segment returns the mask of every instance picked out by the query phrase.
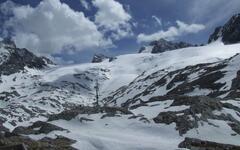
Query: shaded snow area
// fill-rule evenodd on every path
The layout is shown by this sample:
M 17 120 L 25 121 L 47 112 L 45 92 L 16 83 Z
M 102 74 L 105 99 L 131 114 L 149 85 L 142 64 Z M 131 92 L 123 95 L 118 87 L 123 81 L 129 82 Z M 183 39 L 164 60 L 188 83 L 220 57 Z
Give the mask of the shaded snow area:
M 145 53 L 122 55 L 110 62 L 106 60 L 100 63 L 92 63 L 64 66 L 48 66 L 41 70 L 27 67 L 13 74 L 0 76 L 0 119 L 2 126 L 13 132 L 28 136 L 36 141 L 47 137 L 56 138 L 60 135 L 70 139 L 75 140 L 72 145 L 75 149 L 84 150 L 177 150 L 179 144 L 187 137 L 234 145 L 240 145 L 240 100 L 236 98 L 240 94 L 239 88 L 240 77 L 237 73 L 240 69 L 240 54 L 240 44 L 224 45 L 218 41 L 205 46 L 197 47 L 191 47 L 155 54 Z M 66 130 L 51 130 L 47 127 L 43 127 L 51 131 L 42 133 L 41 126 L 25 129 L 40 120 L 65 129 Z M 97 82 L 99 83 L 101 107 L 94 107 L 95 97 L 95 87 Z M 0 46 L 0 67 L 8 58 L 8 50 Z

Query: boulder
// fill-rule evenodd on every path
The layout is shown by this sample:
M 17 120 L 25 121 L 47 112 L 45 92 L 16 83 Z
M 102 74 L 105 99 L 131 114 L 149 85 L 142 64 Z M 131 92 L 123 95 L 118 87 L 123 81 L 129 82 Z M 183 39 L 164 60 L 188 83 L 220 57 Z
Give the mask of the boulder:
M 180 143 L 178 147 L 181 148 L 186 148 L 192 150 L 239 150 L 240 148 L 240 146 L 227 144 L 220 143 L 208 141 L 201 140 L 199 139 L 190 138 L 186 137 L 184 141 Z
M 27 135 L 32 134 L 47 134 L 53 131 L 61 131 L 66 130 L 62 128 L 52 124 L 46 122 L 38 121 L 33 124 L 33 125 L 28 127 L 24 127 L 20 126 L 14 129 L 12 133 L 17 134 L 23 134 Z

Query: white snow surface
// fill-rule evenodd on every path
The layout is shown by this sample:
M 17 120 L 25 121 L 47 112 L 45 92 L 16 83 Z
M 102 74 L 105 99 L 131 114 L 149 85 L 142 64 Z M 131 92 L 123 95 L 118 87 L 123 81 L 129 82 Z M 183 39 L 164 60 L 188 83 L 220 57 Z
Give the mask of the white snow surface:
M 100 99 L 104 98 L 108 96 L 113 92 L 123 86 L 128 84 L 142 74 L 146 76 L 163 69 L 162 74 L 167 71 L 172 71 L 183 68 L 190 65 L 194 65 L 202 63 L 210 63 L 229 58 L 240 52 L 240 44 L 224 45 L 218 41 L 205 46 L 185 48 L 158 54 L 143 53 L 137 54 L 131 54 L 118 56 L 117 59 L 111 62 L 105 61 L 101 63 L 93 63 L 54 67 L 43 70 L 37 70 L 26 68 L 26 72 L 21 72 L 7 76 L 1 76 L 0 94 L 16 91 L 20 96 L 10 97 L 9 101 L 0 101 L 0 109 L 10 113 L 8 114 L 1 113 L 0 117 L 7 118 L 4 126 L 12 130 L 17 126 L 22 125 L 26 126 L 37 120 L 46 120 L 46 115 L 59 113 L 65 109 L 66 105 L 91 105 L 95 100 L 95 89 L 96 79 L 100 84 Z M 106 150 L 120 150 L 124 149 L 135 150 L 176 150 L 179 143 L 183 141 L 185 134 L 182 138 L 175 129 L 175 124 L 166 125 L 160 124 L 154 124 L 151 119 L 157 116 L 159 112 L 170 111 L 177 111 L 187 109 L 187 106 L 172 107 L 168 108 L 172 101 L 170 100 L 161 105 L 161 102 L 152 103 L 150 107 L 140 107 L 132 111 L 135 114 L 142 114 L 150 120 L 150 123 L 144 123 L 135 119 L 128 119 L 129 116 L 111 117 L 101 119 L 99 114 L 87 116 L 95 121 L 80 123 L 78 117 L 70 121 L 61 120 L 53 121 L 51 123 L 69 130 L 71 132 L 52 132 L 48 135 L 32 135 L 31 137 L 35 139 L 41 138 L 45 136 L 54 137 L 59 134 L 78 141 L 73 146 L 78 149 L 91 150 L 95 150 L 99 149 Z M 231 136 L 232 130 L 224 122 L 212 120 L 213 123 L 219 125 L 219 128 L 205 125 L 200 127 L 198 131 L 194 130 L 189 131 L 186 136 L 212 140 L 218 142 L 223 142 L 231 144 L 239 144 L 239 136 Z M 239 66 L 232 65 L 226 70 L 233 70 L 230 74 L 225 76 L 230 81 L 236 74 L 236 71 Z M 138 92 L 142 91 L 133 87 L 133 92 L 122 100 L 118 101 L 119 105 L 125 100 Z M 146 99 L 162 93 L 166 93 L 165 87 L 157 92 L 150 95 Z M 205 93 L 209 91 L 196 90 L 195 93 Z M 151 83 L 142 82 L 140 86 L 144 86 Z M 0 49 L 0 54 L 7 52 L 3 49 Z M 231 101 L 235 105 L 239 106 L 239 102 Z M 36 115 L 32 115 L 28 112 L 36 112 Z M 4 58 L 0 58 L 0 66 L 2 59 Z
M 35 70 L 26 68 L 27 72 L 13 74 L 8 76 L 1 76 L 2 82 L 0 88 L 0 93 L 16 91 L 20 96 L 20 98 L 16 96 L 12 97 L 8 102 L 2 102 L 1 107 L 6 111 L 12 112 L 11 109 L 22 106 L 33 112 L 36 108 L 42 110 L 48 114 L 58 113 L 64 110 L 64 104 L 79 105 L 91 105 L 95 97 L 95 91 L 94 87 L 97 79 L 100 84 L 100 99 L 104 98 L 122 86 L 127 85 L 140 75 L 144 74 L 145 76 L 157 71 L 162 70 L 162 74 L 167 71 L 171 71 L 185 67 L 189 65 L 193 65 L 201 63 L 208 63 L 217 61 L 228 58 L 240 52 L 240 44 L 226 45 L 219 42 L 215 42 L 205 46 L 199 47 L 192 47 L 175 50 L 157 54 L 144 53 L 123 55 L 118 56 L 117 59 L 111 62 L 105 61 L 101 63 L 90 63 L 66 66 L 53 67 L 43 70 Z M 7 116 L 4 114 L 0 114 L 3 118 L 12 118 L 7 121 L 9 122 L 13 120 L 18 123 L 19 116 L 25 118 L 24 121 L 30 120 L 33 116 L 28 115 L 25 110 L 16 109 L 14 113 L 15 117 L 11 116 Z M 164 87 L 151 95 L 147 95 L 146 99 L 153 96 L 166 93 L 165 87 Z M 133 91 L 129 94 L 135 95 L 134 91 L 141 92 L 141 89 L 133 88 Z M 5 53 L 7 50 L 1 47 L 1 52 Z M 151 83 L 140 82 L 144 86 Z M 122 104 L 121 100 L 117 103 Z M 128 97 L 124 97 L 125 101 Z M 13 128 L 14 127 L 9 126 L 9 128 Z M 154 79 L 150 82 L 153 83 Z
M 61 79 L 69 74 L 73 74 L 89 70 L 93 70 L 97 76 L 96 78 L 103 76 L 107 77 L 101 84 L 101 91 L 102 97 L 106 97 L 109 93 L 115 91 L 120 87 L 128 84 L 132 81 L 138 76 L 144 72 L 151 73 L 163 69 L 170 71 L 186 67 L 186 66 L 199 64 L 202 63 L 209 63 L 214 62 L 228 58 L 240 52 L 240 44 L 226 45 L 220 42 L 216 42 L 205 46 L 197 47 L 192 47 L 180 49 L 172 51 L 168 51 L 163 53 L 157 54 L 144 53 L 136 54 L 119 55 L 117 59 L 112 62 L 105 61 L 101 63 L 93 64 L 85 64 L 75 65 L 64 67 L 55 68 L 49 71 L 46 71 L 43 80 L 48 81 L 55 81 Z
M 178 145 L 184 138 L 179 136 L 177 131 L 175 129 L 175 124 L 167 125 L 147 124 L 134 119 L 128 119 L 129 116 L 123 116 L 119 117 L 109 118 L 100 119 L 101 115 L 98 114 L 94 115 L 81 115 L 81 117 L 85 117 L 95 120 L 92 122 L 80 122 L 78 118 L 76 118 L 70 121 L 60 120 L 54 121 L 50 123 L 57 125 L 61 127 L 69 130 L 71 132 L 52 132 L 47 135 L 30 135 L 34 139 L 40 139 L 46 136 L 54 138 L 57 135 L 61 135 L 78 141 L 72 145 L 74 147 L 80 150 L 82 149 L 87 150 L 100 150 L 98 149 L 107 150 L 124 150 L 122 149 L 131 150 L 167 150 L 165 149 L 173 150 L 177 149 Z

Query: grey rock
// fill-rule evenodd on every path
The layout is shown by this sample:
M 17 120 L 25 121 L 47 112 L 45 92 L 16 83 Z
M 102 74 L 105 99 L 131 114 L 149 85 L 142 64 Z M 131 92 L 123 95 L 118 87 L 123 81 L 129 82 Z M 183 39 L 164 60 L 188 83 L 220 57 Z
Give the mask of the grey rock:
M 188 43 L 182 42 L 174 42 L 168 41 L 164 39 L 159 39 L 161 40 L 151 42 L 149 45 L 149 46 L 153 46 L 151 53 L 161 53 L 167 51 L 175 50 L 177 49 L 189 47 L 194 46 L 194 45 Z M 141 47 L 139 51 L 139 53 L 140 53 L 144 52 L 145 48 L 146 47 Z
M 78 120 L 82 123 L 83 122 L 93 121 L 95 120 L 84 117 L 82 117 Z
M 32 134 L 39 134 L 44 133 L 42 134 L 47 134 L 53 131 L 62 131 L 66 130 L 62 128 L 52 124 L 46 122 L 38 121 L 33 124 L 33 125 L 28 127 L 24 127 L 20 126 L 14 129 L 12 133 L 17 134 L 23 134 L 27 135 Z
M 224 121 L 228 122 L 228 124 L 232 129 L 234 131 L 239 134 L 240 128 L 240 122 L 232 117 L 230 114 L 224 115 L 226 114 L 222 114 L 218 115 L 214 114 L 214 111 L 220 111 L 224 108 L 232 109 L 233 110 L 237 112 L 240 112 L 239 108 L 237 107 L 232 106 L 231 104 L 227 105 L 226 104 L 221 102 L 222 101 L 221 99 L 206 97 L 208 96 L 196 96 L 192 97 L 188 96 L 180 96 L 176 95 L 167 98 L 161 97 L 160 96 L 159 100 L 162 101 L 169 99 L 174 99 L 173 103 L 168 107 L 179 106 L 190 106 L 187 109 L 179 111 L 171 111 L 163 112 L 159 113 L 157 117 L 153 118 L 154 122 L 157 123 L 163 123 L 168 125 L 172 123 L 176 123 L 176 130 L 178 130 L 181 136 L 191 129 L 198 128 L 200 120 L 214 126 L 216 125 L 209 123 L 207 119 L 215 119 Z M 156 97 L 155 100 L 157 99 Z
M 76 141 L 69 139 L 65 137 L 59 136 L 55 139 L 48 138 L 44 138 L 36 141 L 29 138 L 29 137 L 18 135 L 12 135 L 12 136 L 0 138 L 0 149 L 7 148 L 6 150 L 21 150 L 21 149 L 26 150 L 26 149 L 31 150 L 76 150 L 75 148 L 71 147 L 72 144 L 76 142 Z M 19 149 L 15 149 L 18 148 L 20 148 Z M 24 144 L 24 148 L 23 146 Z
M 48 63 L 54 64 L 47 58 L 38 57 L 28 50 L 24 48 L 23 49 L 17 48 L 13 41 L 8 40 L 4 40 L 1 44 L 1 46 L 5 46 L 3 47 L 8 50 L 10 54 L 9 58 L 0 65 L 0 74 L 7 75 L 8 75 L 19 72 L 24 70 L 24 67 L 26 67 L 38 69 L 42 69 L 48 65 Z
M 74 108 L 73 108 L 69 110 L 66 110 L 59 114 L 54 115 L 50 115 L 48 120 L 51 121 L 60 119 L 69 120 L 73 119 L 74 118 L 79 115 L 84 114 L 89 114 L 87 115 L 101 113 L 105 113 L 104 116 L 104 117 L 108 117 L 115 116 L 121 114 L 128 115 L 133 113 L 126 108 L 118 107 L 93 107 L 83 106 L 79 106 Z
M 224 43 L 226 44 L 230 44 L 239 43 L 240 41 L 240 14 L 238 14 L 231 17 L 231 18 L 225 25 L 221 27 L 221 26 L 216 28 L 213 34 L 210 35 L 208 42 L 209 43 L 213 42 L 221 38 Z
M 5 146 L 0 146 L 0 150 L 27 150 L 26 145 L 24 144 L 19 144 L 15 145 L 11 145 Z
M 98 63 L 103 62 L 103 61 L 108 59 L 109 62 L 111 62 L 115 60 L 117 58 L 115 57 L 111 57 L 101 54 L 96 54 L 93 56 L 92 63 Z
M 218 143 L 209 141 L 206 141 L 198 139 L 190 138 L 186 137 L 184 141 L 180 143 L 178 147 L 181 148 L 186 148 L 192 150 L 239 150 L 240 148 L 240 146 L 227 144 L 222 143 Z

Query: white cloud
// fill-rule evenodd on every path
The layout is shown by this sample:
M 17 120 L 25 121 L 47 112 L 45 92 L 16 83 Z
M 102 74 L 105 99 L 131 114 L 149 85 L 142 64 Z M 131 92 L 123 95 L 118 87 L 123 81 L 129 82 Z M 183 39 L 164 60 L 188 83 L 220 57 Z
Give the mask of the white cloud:
M 189 14 L 191 19 L 198 22 L 203 22 L 205 23 L 207 27 L 216 27 L 216 26 L 225 22 L 233 15 L 240 12 L 240 1 L 238 0 L 227 0 L 229 1 L 223 0 L 192 0 L 191 3 L 188 13 Z
M 93 0 L 93 4 L 98 10 L 95 16 L 95 21 L 97 25 L 101 28 L 104 33 L 109 32 L 113 32 L 109 35 L 113 38 L 117 40 L 124 37 L 128 36 L 132 34 L 131 25 L 129 22 L 131 19 L 131 15 L 126 12 L 123 7 L 120 3 L 114 0 Z
M 66 61 L 61 57 L 50 57 L 50 58 L 55 64 L 64 65 L 68 65 L 76 63 L 72 60 Z
M 197 33 L 202 30 L 205 29 L 205 26 L 201 24 L 187 24 L 183 22 L 179 21 L 176 21 L 177 25 L 177 27 L 173 26 L 169 27 L 168 30 L 164 31 L 165 30 L 161 30 L 155 33 L 147 35 L 143 33 L 139 34 L 137 38 L 137 40 L 139 43 L 142 42 L 150 42 L 156 40 L 158 40 L 162 38 L 170 40 L 174 40 L 175 38 L 186 34 L 193 33 Z
M 103 35 L 98 29 L 94 22 L 90 21 L 82 12 L 78 12 L 73 10 L 67 5 L 59 1 L 61 0 L 43 0 L 37 7 L 33 8 L 29 6 L 21 6 L 13 8 L 13 12 L 14 16 L 9 20 L 5 23 L 5 27 L 12 27 L 15 32 L 14 40 L 19 47 L 24 47 L 32 50 L 36 53 L 46 55 L 50 54 L 59 53 L 66 47 L 71 46 L 75 47 L 75 50 L 83 50 L 107 46 L 112 44 L 110 40 L 105 40 Z
M 163 24 L 162 25 L 162 20 L 156 16 L 152 16 L 152 17 L 161 28 Z
M 89 3 L 85 0 L 80 0 L 80 2 L 85 9 L 89 10 L 90 8 Z
M 12 0 L 7 0 L 7 1 L 1 4 L 0 6 L 0 10 L 3 15 L 10 15 L 12 13 L 12 9 L 17 6 L 15 5 L 16 4 L 11 1 Z

